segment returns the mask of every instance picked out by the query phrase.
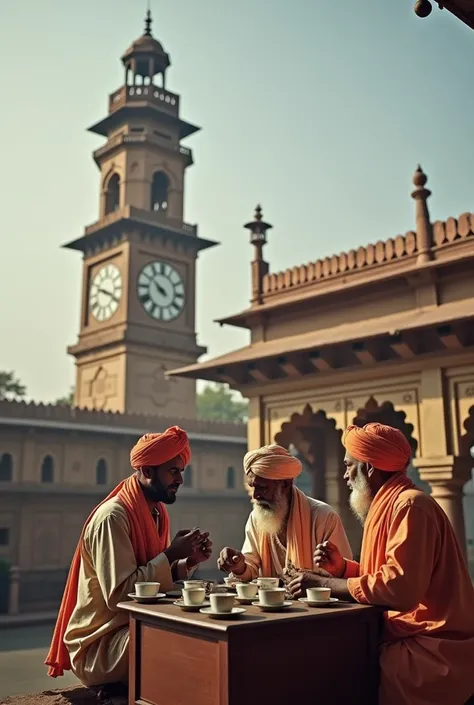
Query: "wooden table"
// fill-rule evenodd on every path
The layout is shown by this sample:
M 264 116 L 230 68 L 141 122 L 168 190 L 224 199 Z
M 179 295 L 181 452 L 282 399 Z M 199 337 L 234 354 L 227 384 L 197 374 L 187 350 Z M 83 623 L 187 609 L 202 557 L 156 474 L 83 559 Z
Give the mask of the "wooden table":
M 247 612 L 237 620 L 217 621 L 199 613 L 184 613 L 169 600 L 155 605 L 144 605 L 131 602 L 121 603 L 119 607 L 128 611 L 130 616 L 130 634 L 129 705 L 274 705 L 376 705 L 378 678 L 378 642 L 381 613 L 377 608 L 348 603 L 326 608 L 309 608 L 298 602 L 286 612 L 262 614 L 257 607 L 245 606 Z

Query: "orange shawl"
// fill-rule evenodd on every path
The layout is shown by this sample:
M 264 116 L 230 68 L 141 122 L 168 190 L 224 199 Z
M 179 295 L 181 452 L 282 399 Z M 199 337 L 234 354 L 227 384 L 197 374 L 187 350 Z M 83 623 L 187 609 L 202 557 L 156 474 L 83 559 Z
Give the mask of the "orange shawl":
M 76 549 L 71 564 L 49 652 L 45 664 L 49 666 L 48 675 L 55 677 L 62 676 L 65 670 L 70 670 L 71 665 L 68 651 L 64 643 L 64 635 L 77 601 L 78 584 L 84 533 L 89 522 L 99 507 L 113 497 L 117 497 L 123 505 L 126 511 L 130 525 L 131 540 L 136 556 L 137 566 L 144 566 L 154 557 L 165 550 L 169 543 L 170 522 L 166 508 L 161 504 L 156 505 L 160 515 L 159 534 L 149 507 L 136 476 L 132 475 L 120 483 L 91 513 L 85 523 Z
M 296 568 L 311 570 L 313 565 L 311 508 L 307 496 L 293 485 L 292 490 L 291 508 L 288 520 L 287 531 L 287 563 L 291 562 Z M 273 575 L 273 563 L 271 555 L 270 535 L 261 533 L 259 539 L 260 545 L 259 550 L 262 563 L 262 575 L 268 577 Z
M 359 575 L 376 573 L 386 561 L 385 551 L 386 547 L 386 538 L 389 534 L 390 525 L 393 519 L 394 508 L 401 492 L 415 488 L 414 483 L 405 475 L 399 474 L 387 481 L 377 493 L 370 508 L 364 528 L 361 555 Z

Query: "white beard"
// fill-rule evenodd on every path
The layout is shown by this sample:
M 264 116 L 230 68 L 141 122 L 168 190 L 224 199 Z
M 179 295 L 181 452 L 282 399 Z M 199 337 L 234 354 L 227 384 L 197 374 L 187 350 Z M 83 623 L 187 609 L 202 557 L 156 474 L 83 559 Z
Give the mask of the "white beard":
M 352 487 L 350 497 L 350 506 L 353 512 L 363 526 L 364 525 L 373 499 L 372 493 L 366 477 L 360 476 L 352 483 Z
M 275 496 L 274 504 L 253 502 L 253 509 L 258 527 L 262 533 L 270 535 L 278 535 L 285 523 L 287 517 L 289 505 L 288 499 L 282 492 Z

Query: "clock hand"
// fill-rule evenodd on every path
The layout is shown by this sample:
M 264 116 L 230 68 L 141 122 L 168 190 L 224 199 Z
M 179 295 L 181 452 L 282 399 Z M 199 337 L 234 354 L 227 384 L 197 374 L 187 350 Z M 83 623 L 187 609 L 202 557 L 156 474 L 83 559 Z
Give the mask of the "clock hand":
M 158 284 L 157 283 L 157 288 L 160 294 L 165 297 L 167 296 L 167 292 Z
M 98 291 L 108 296 L 118 303 L 119 300 L 110 292 L 101 288 L 99 288 Z

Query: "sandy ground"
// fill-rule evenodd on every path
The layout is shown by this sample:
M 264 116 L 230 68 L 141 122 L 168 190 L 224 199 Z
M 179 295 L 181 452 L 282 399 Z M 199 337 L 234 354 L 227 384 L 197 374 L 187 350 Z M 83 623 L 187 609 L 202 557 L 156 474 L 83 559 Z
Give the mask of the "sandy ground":
M 56 679 L 48 677 L 44 662 L 53 631 L 53 625 L 42 625 L 5 628 L 0 629 L 0 705 L 98 705 L 96 692 L 83 688 L 71 673 L 66 673 L 63 677 Z M 127 697 L 103 701 L 99 705 L 127 705 Z
M 0 700 L 0 705 L 97 705 L 97 698 L 96 693 L 85 688 L 79 685 L 59 690 L 48 690 L 44 692 L 9 696 Z M 100 705 L 127 705 L 127 697 L 122 697 L 109 700 L 101 701 Z
M 53 679 L 47 676 L 46 668 L 44 662 L 51 638 L 53 628 L 53 624 L 24 627 L 0 628 L 0 699 L 12 695 L 45 691 L 58 688 L 62 689 L 79 683 L 70 672 L 60 679 Z

